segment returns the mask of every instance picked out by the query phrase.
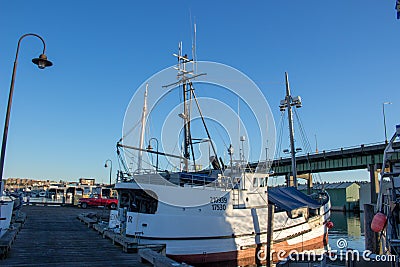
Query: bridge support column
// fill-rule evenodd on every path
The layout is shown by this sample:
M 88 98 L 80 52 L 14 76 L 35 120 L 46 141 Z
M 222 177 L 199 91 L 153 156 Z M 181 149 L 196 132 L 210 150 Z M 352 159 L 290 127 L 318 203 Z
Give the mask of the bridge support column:
M 290 187 L 295 185 L 294 184 L 293 176 L 289 175 L 291 174 L 286 174 L 285 177 L 286 181 L 286 185 Z
M 311 193 L 313 186 L 313 184 L 312 173 L 305 173 L 307 174 L 303 174 L 297 175 L 298 180 L 299 179 L 303 179 L 307 180 L 307 193 L 309 196 L 312 192 Z M 291 178 L 292 180 L 292 175 Z
M 308 174 L 307 185 L 307 194 L 310 195 L 311 195 L 312 191 L 311 193 L 313 186 L 313 184 L 312 173 L 310 173 Z
M 370 175 L 370 190 L 371 202 L 372 204 L 376 204 L 377 202 L 377 198 L 379 191 L 379 186 L 378 173 L 375 164 L 370 164 L 368 167 Z

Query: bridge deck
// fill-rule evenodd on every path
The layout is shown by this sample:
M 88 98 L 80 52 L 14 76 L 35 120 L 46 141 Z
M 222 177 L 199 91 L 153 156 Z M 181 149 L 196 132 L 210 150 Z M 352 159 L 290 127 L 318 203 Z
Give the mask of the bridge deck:
M 330 151 L 324 151 L 317 153 L 296 156 L 297 173 L 300 174 L 324 172 L 342 171 L 347 170 L 366 169 L 372 165 L 375 165 L 380 168 L 383 160 L 383 154 L 386 144 L 379 144 L 375 145 L 361 145 L 358 147 L 346 148 Z M 271 168 L 276 176 L 283 175 L 291 174 L 291 158 L 281 158 L 273 160 Z M 400 152 L 392 154 L 392 161 L 400 161 Z M 400 143 L 395 143 L 394 148 L 400 148 Z M 254 169 L 257 163 L 254 163 L 249 166 Z

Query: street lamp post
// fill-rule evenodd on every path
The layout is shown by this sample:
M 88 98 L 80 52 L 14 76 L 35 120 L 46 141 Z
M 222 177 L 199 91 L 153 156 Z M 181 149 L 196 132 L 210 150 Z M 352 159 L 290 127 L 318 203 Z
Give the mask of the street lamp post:
M 157 154 L 156 157 L 156 172 L 158 172 L 159 155 L 159 144 L 158 139 L 153 137 L 154 138 L 150 138 L 149 140 L 149 144 L 147 148 L 147 150 L 152 150 L 153 148 L 151 146 L 151 141 L 154 140 L 156 141 L 157 148 L 156 146 L 157 153 L 155 154 Z
M 53 65 L 52 62 L 48 61 L 45 52 L 46 47 L 44 39 L 40 36 L 36 34 L 32 33 L 28 33 L 21 36 L 19 39 L 16 52 L 13 69 L 11 82 L 8 101 L 7 109 L 4 128 L 3 135 L 1 151 L 0 166 L 0 196 L 2 196 L 2 185 L 4 165 L 6 148 L 7 141 L 8 131 L 10 116 L 12 102 L 14 87 L 17 66 L 18 56 L 19 50 L 22 39 L 28 36 L 33 36 L 38 38 L 42 41 L 43 45 L 43 51 L 41 55 L 37 58 L 32 59 L 32 62 L 37 65 L 40 69 L 44 69 L 45 67 L 49 67 Z
M 105 162 L 105 163 L 104 167 L 106 168 L 108 167 L 107 162 L 110 162 L 110 166 L 109 179 L 109 183 L 111 186 L 112 182 L 112 161 L 109 159 L 108 158 Z
M 385 109 L 385 105 L 389 104 L 393 104 L 390 102 L 385 102 L 383 103 L 382 104 L 383 117 L 384 129 L 385 137 L 385 141 L 386 145 L 388 143 L 387 136 L 386 122 Z

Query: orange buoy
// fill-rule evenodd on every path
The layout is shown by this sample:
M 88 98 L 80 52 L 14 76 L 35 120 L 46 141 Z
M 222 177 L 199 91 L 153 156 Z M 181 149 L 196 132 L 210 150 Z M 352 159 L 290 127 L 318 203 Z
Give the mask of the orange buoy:
M 372 231 L 377 232 L 381 232 L 385 226 L 387 221 L 387 217 L 383 214 L 384 213 L 378 212 L 374 217 L 371 223 L 371 227 Z
M 334 226 L 333 222 L 330 221 L 326 223 L 327 228 L 330 229 L 334 227 Z

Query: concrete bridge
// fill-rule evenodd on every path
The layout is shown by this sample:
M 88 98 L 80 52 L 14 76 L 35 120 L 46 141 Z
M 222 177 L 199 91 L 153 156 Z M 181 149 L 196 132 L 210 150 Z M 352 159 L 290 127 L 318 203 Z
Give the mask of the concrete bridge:
M 361 145 L 357 147 L 346 148 L 303 155 L 296 157 L 297 172 L 298 178 L 302 178 L 308 180 L 308 191 L 311 192 L 312 184 L 312 173 L 329 172 L 362 169 L 368 169 L 370 174 L 371 190 L 371 201 L 375 203 L 379 186 L 378 177 L 378 173 L 382 166 L 384 149 L 388 146 L 384 143 L 368 145 Z M 286 158 L 281 158 L 273 160 L 271 167 L 274 176 L 285 176 L 287 185 L 293 185 L 291 162 L 291 157 Z M 400 162 L 400 152 L 391 154 L 392 162 Z M 400 148 L 400 141 L 394 144 L 393 149 Z M 255 163 L 250 164 L 250 168 L 254 168 L 258 165 Z
M 325 172 L 329 172 L 371 168 L 373 166 L 375 170 L 381 168 L 383 158 L 383 154 L 386 144 L 382 143 L 383 144 L 365 145 L 361 145 L 357 147 L 343 148 L 337 150 L 325 151 L 318 153 L 308 154 L 296 157 L 297 172 L 299 175 L 303 174 Z M 279 176 L 291 174 L 291 157 L 287 158 L 281 158 L 273 161 L 271 168 L 275 176 Z M 400 153 L 393 153 L 393 160 L 400 160 Z M 400 148 L 400 142 L 395 143 L 395 148 Z

